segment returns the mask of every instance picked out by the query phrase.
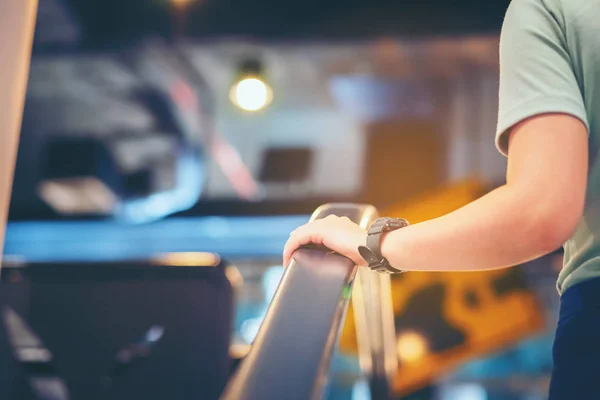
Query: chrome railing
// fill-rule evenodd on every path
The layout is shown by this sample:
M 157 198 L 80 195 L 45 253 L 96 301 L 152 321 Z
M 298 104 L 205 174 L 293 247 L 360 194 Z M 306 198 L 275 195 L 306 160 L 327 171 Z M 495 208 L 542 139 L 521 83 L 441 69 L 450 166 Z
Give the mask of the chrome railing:
M 398 366 L 396 347 L 394 318 L 391 291 L 390 275 L 378 273 L 365 268 L 361 268 L 355 281 L 352 297 L 354 316 L 358 345 L 359 360 L 362 372 L 369 380 L 372 399 L 385 399 L 390 397 L 391 383 L 397 372 Z
M 371 389 L 375 398 L 388 397 L 389 379 L 397 367 L 394 348 L 394 329 L 389 280 L 389 275 L 383 275 L 364 269 L 357 275 L 357 269 L 353 262 L 324 248 L 309 247 L 296 251 L 290 265 L 285 272 L 250 352 L 225 390 L 222 399 L 227 400 L 256 399 L 316 399 L 321 398 L 329 369 L 330 360 L 345 319 L 345 315 L 354 284 L 354 294 L 353 301 L 361 367 L 371 382 Z M 323 218 L 331 214 L 347 217 L 365 228 L 377 217 L 377 209 L 368 205 L 344 204 L 329 204 L 320 207 L 313 213 L 311 220 Z

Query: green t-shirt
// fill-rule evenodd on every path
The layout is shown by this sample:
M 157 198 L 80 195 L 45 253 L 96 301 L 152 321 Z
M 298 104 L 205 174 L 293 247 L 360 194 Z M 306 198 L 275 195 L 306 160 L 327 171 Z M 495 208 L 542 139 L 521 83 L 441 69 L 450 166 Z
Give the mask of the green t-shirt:
M 589 134 L 590 161 L 589 176 L 584 215 L 571 239 L 565 243 L 564 266 L 558 278 L 558 289 L 561 293 L 570 286 L 593 277 L 600 277 L 600 161 L 598 157 L 600 141 L 600 0 L 512 0 L 505 18 L 500 41 L 500 70 L 499 115 L 496 143 L 501 152 L 507 153 L 507 131 L 518 122 L 535 115 L 552 112 L 567 113 L 580 119 L 586 124 Z

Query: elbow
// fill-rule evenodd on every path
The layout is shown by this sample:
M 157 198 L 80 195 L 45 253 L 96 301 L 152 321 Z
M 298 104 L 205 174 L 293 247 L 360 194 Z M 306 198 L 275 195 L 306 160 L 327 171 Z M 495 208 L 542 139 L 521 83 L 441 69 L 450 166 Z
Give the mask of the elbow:
M 574 233 L 583 215 L 583 205 L 576 207 L 571 204 L 567 207 L 550 207 L 546 210 L 532 214 L 536 215 L 532 237 L 536 252 L 540 255 L 546 254 L 554 251 L 561 247 Z

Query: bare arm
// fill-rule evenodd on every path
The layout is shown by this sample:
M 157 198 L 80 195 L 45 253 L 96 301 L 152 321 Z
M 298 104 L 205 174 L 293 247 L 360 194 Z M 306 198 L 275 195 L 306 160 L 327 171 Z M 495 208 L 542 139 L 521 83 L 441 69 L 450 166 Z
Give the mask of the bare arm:
M 17 150 L 27 80 L 29 68 L 31 48 L 37 7 L 37 0 L 1 0 L 0 5 L 0 260 L 1 262 L 5 225 L 12 184 L 12 179 Z
M 573 233 L 583 214 L 588 168 L 588 146 L 587 129 L 579 119 L 565 114 L 544 114 L 525 120 L 514 127 L 510 135 L 507 184 L 464 207 L 443 217 L 389 233 L 382 239 L 382 252 L 393 267 L 410 271 L 463 271 L 502 268 L 528 261 L 560 247 Z M 318 243 L 350 258 L 360 265 L 365 263 L 356 249 L 366 242 L 366 232 L 348 219 L 331 216 L 307 224 L 293 231 L 284 250 L 284 266 L 288 263 L 295 249 L 306 243 Z
M 382 253 L 394 267 L 407 270 L 436 271 L 461 271 L 500 268 L 518 264 L 536 258 L 561 246 L 572 234 L 583 213 L 588 167 L 588 140 L 585 125 L 578 119 L 564 114 L 546 114 L 523 121 L 513 129 L 510 136 L 507 183 L 480 199 L 448 215 L 387 234 L 382 244 Z

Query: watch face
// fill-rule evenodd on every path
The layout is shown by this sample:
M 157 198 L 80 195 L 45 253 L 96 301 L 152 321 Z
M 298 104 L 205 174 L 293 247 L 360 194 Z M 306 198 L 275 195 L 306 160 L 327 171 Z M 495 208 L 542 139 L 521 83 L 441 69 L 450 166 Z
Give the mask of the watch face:
M 398 218 L 388 218 L 383 228 L 383 232 L 387 232 L 399 229 L 408 225 L 408 223 L 406 220 Z

